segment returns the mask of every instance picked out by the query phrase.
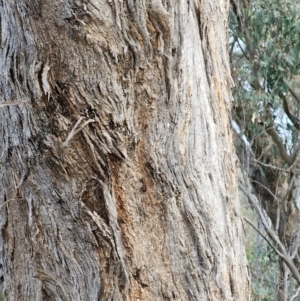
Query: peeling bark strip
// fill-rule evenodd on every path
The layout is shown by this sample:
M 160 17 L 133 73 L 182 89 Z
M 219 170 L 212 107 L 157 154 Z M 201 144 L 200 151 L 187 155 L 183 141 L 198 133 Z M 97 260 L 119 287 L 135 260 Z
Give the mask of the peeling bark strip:
M 13 101 L 9 102 L 5 101 L 1 103 L 0 104 L 0 108 L 3 107 L 17 105 L 22 104 L 27 102 L 29 101 Z
M 243 244 L 242 226 L 239 211 L 233 149 L 228 119 L 230 104 L 229 73 L 227 51 L 227 1 L 213 0 L 196 1 L 142 0 L 63 0 L 25 0 L 5 1 L 0 2 L 1 32 L 0 69 L 0 102 L 22 99 L 29 102 L 25 105 L 3 107 L 0 111 L 1 158 L 0 173 L 0 205 L 11 199 L 24 199 L 19 202 L 8 202 L 1 210 L 0 262 L 5 300 L 208 300 L 249 300 L 249 284 Z

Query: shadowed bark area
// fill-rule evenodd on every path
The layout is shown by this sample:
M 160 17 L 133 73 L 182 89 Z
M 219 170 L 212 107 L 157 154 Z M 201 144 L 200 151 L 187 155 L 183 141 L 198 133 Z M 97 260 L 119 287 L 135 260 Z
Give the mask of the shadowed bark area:
M 2 284 L 7 300 L 249 300 L 249 282 L 244 252 L 242 226 L 239 213 L 234 153 L 228 119 L 231 98 L 227 48 L 227 1 L 188 1 L 46 0 L 0 1 L 1 27 L 0 75 L 0 102 L 27 101 L 13 106 L 0 107 L 1 164 L 0 175 L 0 204 L 9 201 L 0 211 Z

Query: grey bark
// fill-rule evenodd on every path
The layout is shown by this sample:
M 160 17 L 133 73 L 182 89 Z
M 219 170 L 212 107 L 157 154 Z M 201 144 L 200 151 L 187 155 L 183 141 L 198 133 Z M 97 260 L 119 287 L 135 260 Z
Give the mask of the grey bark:
M 0 107 L 1 164 L 0 177 L 0 205 L 6 203 L 0 210 L 2 286 L 7 300 L 249 300 L 249 281 L 244 251 L 242 225 L 239 211 L 234 154 L 228 117 L 230 109 L 230 79 L 227 50 L 227 23 L 228 1 L 164 1 L 44 0 L 1 0 L 0 5 L 1 25 L 0 74 L 0 103 L 25 101 L 25 103 Z

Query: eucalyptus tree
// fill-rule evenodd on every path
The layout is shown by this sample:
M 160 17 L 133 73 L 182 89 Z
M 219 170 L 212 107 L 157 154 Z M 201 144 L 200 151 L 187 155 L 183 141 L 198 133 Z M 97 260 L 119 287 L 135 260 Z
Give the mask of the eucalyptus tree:
M 6 300 L 249 300 L 249 284 L 243 242 L 243 233 L 239 207 L 234 155 L 229 118 L 231 105 L 230 72 L 227 44 L 227 31 L 229 2 L 220 0 L 191 1 L 75 0 L 16 0 L 0 2 L 1 32 L 0 65 L 0 135 L 1 139 L 0 200 L 1 228 L 0 253 L 2 288 Z

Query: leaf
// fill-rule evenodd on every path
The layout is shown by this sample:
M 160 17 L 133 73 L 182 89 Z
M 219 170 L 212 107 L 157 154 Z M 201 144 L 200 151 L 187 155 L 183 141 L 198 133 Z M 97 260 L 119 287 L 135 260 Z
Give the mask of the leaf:
M 281 15 L 280 14 L 279 12 L 275 10 L 274 12 L 273 10 L 273 13 L 275 17 L 276 18 L 277 18 Z
M 294 62 L 294 58 L 292 56 L 288 55 L 286 58 L 286 62 L 290 65 L 292 66 Z

